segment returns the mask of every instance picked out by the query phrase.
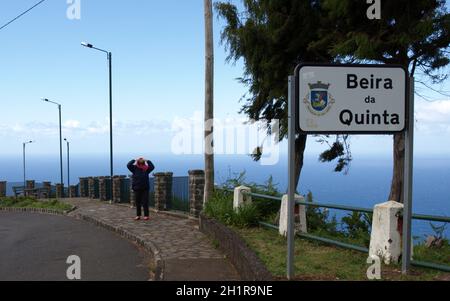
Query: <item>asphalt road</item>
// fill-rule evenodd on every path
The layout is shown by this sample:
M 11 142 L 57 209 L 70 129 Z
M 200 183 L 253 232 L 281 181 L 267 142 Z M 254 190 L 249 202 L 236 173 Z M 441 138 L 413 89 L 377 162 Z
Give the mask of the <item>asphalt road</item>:
M 81 260 L 81 281 L 149 281 L 149 260 L 144 252 L 130 242 L 109 231 L 86 222 L 80 221 L 67 217 L 25 213 L 14 213 L 0 212 L 0 281 L 68 281 L 66 273 L 70 265 L 66 263 L 68 256 L 77 255 Z

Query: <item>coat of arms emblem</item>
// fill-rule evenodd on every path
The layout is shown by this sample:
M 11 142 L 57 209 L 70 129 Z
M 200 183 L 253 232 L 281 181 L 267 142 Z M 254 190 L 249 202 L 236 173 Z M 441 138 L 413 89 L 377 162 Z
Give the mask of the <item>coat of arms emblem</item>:
M 310 93 L 303 99 L 304 104 L 307 105 L 309 111 L 313 114 L 319 116 L 325 115 L 331 108 L 335 101 L 331 94 L 330 94 L 328 90 L 331 84 L 326 84 L 319 81 L 316 83 L 308 84 L 310 89 Z

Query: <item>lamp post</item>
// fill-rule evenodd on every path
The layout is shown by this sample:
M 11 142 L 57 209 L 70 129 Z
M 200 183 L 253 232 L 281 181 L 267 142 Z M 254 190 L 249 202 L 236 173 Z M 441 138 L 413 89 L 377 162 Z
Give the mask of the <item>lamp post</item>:
M 62 149 L 62 132 L 61 113 L 61 104 L 51 101 L 50 100 L 46 98 L 42 98 L 43 101 L 54 104 L 58 106 L 59 114 L 59 131 L 60 149 L 60 183 L 63 187 L 64 184 L 63 177 L 63 168 Z
M 112 53 L 109 51 L 94 47 L 92 44 L 86 42 L 82 42 L 81 45 L 85 47 L 99 51 L 100 51 L 107 54 L 108 65 L 109 69 L 109 107 L 110 113 L 109 111 L 110 131 L 110 175 L 111 179 L 110 192 L 111 202 L 113 198 L 113 184 L 112 186 L 114 173 L 113 168 L 113 127 L 112 114 L 113 116 L 112 109 L 113 111 L 112 104 Z
M 23 178 L 24 190 L 26 187 L 26 145 L 29 144 L 34 143 L 34 141 L 28 141 L 23 143 Z
M 67 138 L 64 138 L 64 141 L 66 141 L 67 149 L 67 172 L 68 188 L 70 192 L 70 143 Z

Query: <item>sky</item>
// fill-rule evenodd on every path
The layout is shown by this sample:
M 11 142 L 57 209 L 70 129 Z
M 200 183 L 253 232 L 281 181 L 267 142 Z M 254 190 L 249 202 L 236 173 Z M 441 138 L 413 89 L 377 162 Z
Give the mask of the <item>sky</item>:
M 204 102 L 204 29 L 203 0 L 138 0 L 120 1 L 98 0 L 80 0 L 81 10 L 80 19 L 71 20 L 67 16 L 67 0 L 48 0 L 27 15 L 0 31 L 0 156 L 21 153 L 23 141 L 36 140 L 26 151 L 33 154 L 57 154 L 59 150 L 57 107 L 40 100 L 44 97 L 62 103 L 63 135 L 71 141 L 71 153 L 84 154 L 107 154 L 109 150 L 109 117 L 107 60 L 105 54 L 81 46 L 79 42 L 86 41 L 113 53 L 114 143 L 115 152 L 146 155 L 171 153 L 173 140 L 177 133 L 173 127 L 177 120 L 202 118 Z M 448 156 L 450 147 L 450 99 L 427 90 L 420 91 L 435 101 L 431 102 L 416 97 L 416 156 Z M 237 79 L 243 72 L 242 61 L 232 64 L 226 62 L 227 51 L 219 39 L 224 22 L 214 17 L 215 53 L 215 115 L 217 119 L 246 118 L 238 113 L 242 105 L 240 100 L 247 90 Z M 377 136 L 352 136 L 352 156 L 378 154 L 387 156 L 392 153 L 392 135 Z M 37 2 L 36 0 L 1 0 L 0 5 L 0 24 L 5 23 Z M 306 154 L 316 154 L 325 148 L 313 139 L 308 145 Z M 445 82 L 441 88 L 450 92 L 450 82 Z M 286 152 L 287 143 L 281 143 L 281 153 Z

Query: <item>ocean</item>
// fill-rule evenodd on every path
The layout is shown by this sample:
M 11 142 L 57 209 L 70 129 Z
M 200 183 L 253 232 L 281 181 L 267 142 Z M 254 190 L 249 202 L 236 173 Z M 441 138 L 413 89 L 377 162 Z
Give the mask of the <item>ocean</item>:
M 301 194 L 312 192 L 316 201 L 321 202 L 372 208 L 375 204 L 387 201 L 392 174 L 392 159 L 388 157 L 355 157 L 347 174 L 333 172 L 333 164 L 319 162 L 317 156 L 311 156 L 306 157 L 298 189 Z M 414 165 L 414 190 L 413 213 L 450 216 L 450 156 L 448 157 L 423 157 L 415 158 Z M 222 156 L 216 156 L 215 166 L 216 170 L 216 180 L 218 184 L 222 183 L 228 178 L 245 171 L 247 181 L 262 184 L 272 176 L 280 191 L 285 191 L 287 187 L 287 159 L 284 155 L 278 164 L 271 166 L 263 166 L 253 161 L 247 156 Z M 71 184 L 78 184 L 78 177 L 85 176 L 100 176 L 109 174 L 109 155 L 73 155 L 71 159 Z M 158 172 L 169 171 L 174 172 L 174 176 L 186 176 L 189 170 L 203 168 L 203 157 L 198 155 L 188 156 L 177 156 L 165 154 L 160 154 L 150 158 L 155 165 Z M 38 182 L 45 181 L 59 182 L 59 155 L 43 156 L 29 156 L 27 160 L 27 179 L 33 179 Z M 20 156 L 2 156 L 0 160 L 0 180 L 6 180 L 10 182 L 21 182 L 23 178 L 22 160 Z M 413 234 L 420 238 L 433 233 L 429 222 L 421 221 L 413 221 Z M 127 175 L 126 163 L 134 156 L 119 154 L 115 156 L 115 174 Z M 64 157 L 64 180 L 67 184 L 66 160 Z M 332 210 L 332 214 L 341 217 L 347 213 Z M 446 236 L 450 237 L 450 225 L 446 231 Z

